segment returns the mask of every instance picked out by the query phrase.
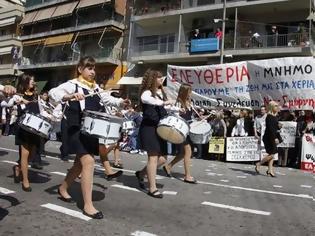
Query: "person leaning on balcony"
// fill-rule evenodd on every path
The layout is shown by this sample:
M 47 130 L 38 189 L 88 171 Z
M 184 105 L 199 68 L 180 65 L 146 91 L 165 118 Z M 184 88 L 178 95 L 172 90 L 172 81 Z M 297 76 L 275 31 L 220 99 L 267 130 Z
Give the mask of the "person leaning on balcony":
M 221 41 L 222 40 L 223 32 L 222 33 L 221 28 L 217 28 L 215 33 L 215 37 L 219 40 Z
M 193 34 L 192 39 L 200 39 L 201 37 L 199 31 L 199 29 L 195 29 Z

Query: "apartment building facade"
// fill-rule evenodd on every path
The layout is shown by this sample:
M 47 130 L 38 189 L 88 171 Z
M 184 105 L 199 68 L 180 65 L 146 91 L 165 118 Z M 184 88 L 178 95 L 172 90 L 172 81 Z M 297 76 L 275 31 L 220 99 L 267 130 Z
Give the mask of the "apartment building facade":
M 18 64 L 21 47 L 21 42 L 19 36 L 19 29 L 18 24 L 22 19 L 24 11 L 23 2 L 18 0 L 12 1 L 5 1 L 1 0 L 0 3 L 0 79 L 1 83 L 5 84 L 9 84 L 14 83 L 15 78 L 21 73 L 18 69 Z
M 21 32 L 21 38 L 23 46 L 23 56 L 19 68 L 26 73 L 33 74 L 41 88 L 48 89 L 57 85 L 76 76 L 76 65 L 80 57 L 89 56 L 96 58 L 97 64 L 96 68 L 97 74 L 97 83 L 106 85 L 104 87 L 115 87 L 117 82 L 126 69 L 125 66 L 125 50 L 124 45 L 125 39 L 124 35 L 126 15 L 127 0 L 27 0 L 25 6 L 25 15 L 20 24 Z
M 141 0 L 135 0 L 131 19 L 130 30 L 129 60 L 137 65 L 136 74 L 141 75 L 146 67 L 160 67 L 165 73 L 167 64 L 180 65 L 195 65 L 216 64 L 220 62 L 221 52 L 225 62 L 232 62 L 244 60 L 261 59 L 290 56 L 312 56 L 314 49 L 312 37 L 313 20 L 310 16 L 314 7 L 314 1 L 310 0 L 226 0 L 226 18 L 223 18 L 224 0 L 157 0 L 153 1 Z M 220 52 L 221 39 L 217 37 L 216 32 L 221 30 L 221 38 L 223 20 L 225 21 L 225 31 L 224 50 Z M 218 42 L 215 47 L 211 47 L 211 42 L 217 38 Z M 194 33 L 197 28 L 200 35 L 195 39 Z M 198 43 L 199 50 L 194 51 L 194 43 Z

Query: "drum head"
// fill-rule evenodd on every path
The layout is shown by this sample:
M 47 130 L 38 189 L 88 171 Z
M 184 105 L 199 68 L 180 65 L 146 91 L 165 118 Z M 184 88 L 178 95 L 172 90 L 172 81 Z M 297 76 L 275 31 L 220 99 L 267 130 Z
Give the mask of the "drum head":
M 171 128 L 173 127 L 164 126 L 160 126 L 157 128 L 157 132 L 158 134 L 161 138 L 174 144 L 180 144 L 184 142 L 185 138 L 180 132 L 175 129 Z
M 96 118 L 104 120 L 109 120 L 113 122 L 119 123 L 123 123 L 124 119 L 119 117 L 107 114 L 108 113 L 93 111 L 85 110 L 84 112 L 84 116 L 88 116 L 94 118 Z
M 210 124 L 209 124 L 205 121 L 194 121 L 194 122 L 190 124 L 190 132 L 196 134 L 205 134 L 211 131 L 211 127 Z

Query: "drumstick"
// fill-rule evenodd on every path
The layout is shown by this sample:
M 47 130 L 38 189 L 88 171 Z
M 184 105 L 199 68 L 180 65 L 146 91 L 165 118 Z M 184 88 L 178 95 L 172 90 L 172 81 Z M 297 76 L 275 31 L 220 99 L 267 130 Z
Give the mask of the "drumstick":
M 101 96 L 98 94 L 103 93 L 110 91 L 111 89 L 107 90 L 101 91 L 100 92 L 96 92 L 85 95 L 84 94 L 84 98 L 90 97 L 96 95 L 97 95 Z M 73 98 L 69 101 L 77 101 L 75 100 L 77 99 Z
M 197 114 L 200 119 L 202 119 L 202 117 L 200 115 L 193 106 L 191 106 L 192 110 Z

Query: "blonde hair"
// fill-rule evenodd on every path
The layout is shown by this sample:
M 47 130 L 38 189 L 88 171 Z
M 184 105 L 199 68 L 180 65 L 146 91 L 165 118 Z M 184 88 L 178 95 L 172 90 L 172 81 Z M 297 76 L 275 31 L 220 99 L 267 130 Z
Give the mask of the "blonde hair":
M 279 104 L 275 101 L 270 101 L 268 104 L 268 113 L 273 113 L 273 108 Z

